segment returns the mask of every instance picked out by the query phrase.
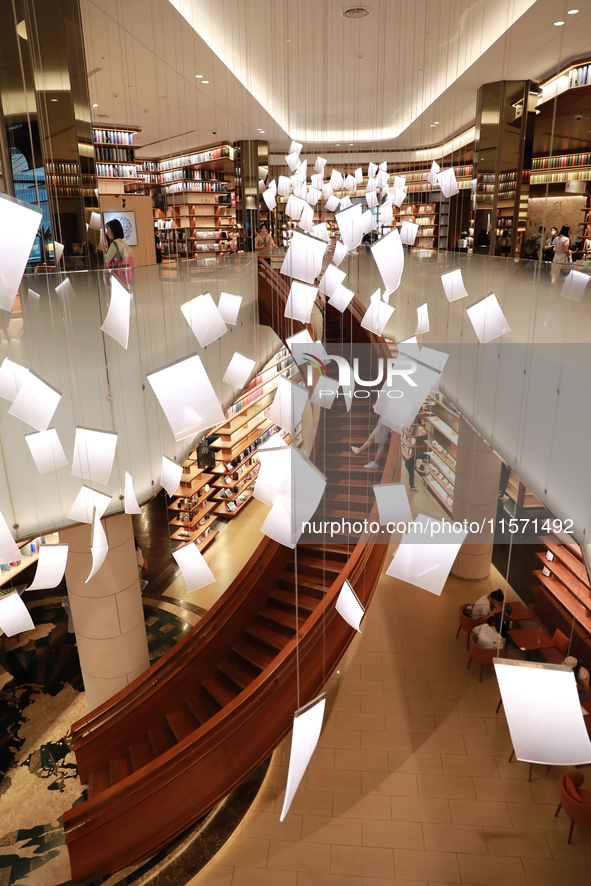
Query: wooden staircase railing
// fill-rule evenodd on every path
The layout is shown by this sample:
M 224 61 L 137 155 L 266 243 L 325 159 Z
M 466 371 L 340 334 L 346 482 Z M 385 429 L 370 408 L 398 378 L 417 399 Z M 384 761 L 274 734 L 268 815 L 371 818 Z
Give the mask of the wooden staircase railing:
M 81 780 L 89 785 L 89 799 L 68 811 L 63 819 L 74 880 L 111 873 L 155 853 L 210 810 L 266 758 L 291 730 L 294 711 L 297 707 L 296 640 L 298 644 L 300 705 L 314 698 L 356 634 L 334 609 L 343 581 L 348 578 L 365 607 L 369 604 L 381 572 L 388 547 L 366 534 L 353 549 L 345 545 L 298 544 L 293 552 L 266 537 L 226 592 L 183 640 L 125 689 L 73 725 L 72 731 Z M 277 333 L 283 336 L 293 334 L 293 326 L 283 318 L 286 282 L 264 262 L 258 285 L 262 322 L 270 318 Z M 358 324 L 362 308 L 355 303 L 344 318 L 356 340 L 370 340 Z M 393 479 L 398 461 L 398 444 L 392 436 L 382 478 L 385 483 Z M 295 569 L 299 591 L 296 609 Z

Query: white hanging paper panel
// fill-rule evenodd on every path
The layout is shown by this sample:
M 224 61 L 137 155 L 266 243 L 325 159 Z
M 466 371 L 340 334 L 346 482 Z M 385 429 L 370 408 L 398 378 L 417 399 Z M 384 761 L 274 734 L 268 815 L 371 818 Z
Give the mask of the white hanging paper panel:
M 413 519 L 405 483 L 391 483 L 391 484 L 375 485 L 373 487 L 378 509 L 379 519 L 380 525 L 384 526 L 390 523 L 408 523 Z
M 323 259 L 327 247 L 327 243 L 314 237 L 294 231 L 284 260 L 280 271 L 283 275 L 291 277 L 312 285 L 321 271 Z
M 125 474 L 124 499 L 124 509 L 126 514 L 140 514 L 141 510 L 134 491 L 132 475 L 126 471 Z
M 68 554 L 68 544 L 62 544 L 50 545 L 44 544 L 39 546 L 39 553 L 35 575 L 33 581 L 26 590 L 32 590 L 51 589 L 57 587 L 61 582 L 65 572 Z
M 242 296 L 231 294 L 223 291 L 220 295 L 218 305 L 218 310 L 224 322 L 231 325 L 237 325 L 238 316 L 242 300 Z
M 26 606 L 17 592 L 12 593 L 0 598 L 0 626 L 7 638 L 34 629 L 34 624 Z
M 0 193 L 0 309 L 11 312 L 42 217 L 42 212 L 24 202 Z
M 447 521 L 443 521 L 443 525 L 447 527 L 446 531 L 442 532 L 442 519 L 422 511 L 413 522 L 420 525 L 421 529 L 403 535 L 386 574 L 440 596 L 454 561 L 468 532 L 462 531 L 457 533 L 450 531 L 451 524 Z M 446 538 L 446 543 L 433 543 L 433 539 Z M 424 544 L 420 539 L 425 539 Z
M 123 348 L 128 349 L 130 322 L 131 296 L 127 289 L 119 282 L 115 276 L 111 276 L 111 298 L 107 315 L 103 324 L 100 329 L 120 344 Z
M 325 696 L 315 700 L 295 714 L 294 719 L 289 765 L 286 789 L 280 821 L 284 820 L 318 742 L 322 728 L 325 705 Z
M 318 285 L 321 292 L 330 297 L 341 283 L 342 283 L 346 276 L 346 272 L 338 269 L 334 264 L 329 264 Z
M 40 474 L 44 474 L 69 464 L 56 430 L 52 428 L 45 431 L 25 435 L 25 440 L 28 446 L 36 466 Z
M 347 623 L 357 631 L 360 632 L 360 623 L 365 613 L 365 611 L 353 589 L 349 582 L 345 580 L 338 597 L 335 606 L 336 610 Z
M 92 566 L 91 571 L 85 583 L 88 583 L 97 573 L 105 561 L 109 548 L 106 534 L 99 515 L 95 507 L 92 525 L 91 553 L 92 555 Z
M 481 344 L 489 342 L 501 336 L 510 332 L 511 330 L 494 293 L 488 296 L 467 309 L 468 315 L 478 339 Z
M 165 489 L 169 496 L 175 495 L 180 483 L 183 471 L 182 466 L 171 460 L 165 456 L 162 456 L 161 475 L 160 485 Z
M 147 375 L 147 379 L 164 412 L 172 430 L 176 441 L 195 437 L 200 431 L 208 429 L 224 421 L 224 414 L 201 360 L 198 356 L 194 355 Z
M 305 324 L 310 322 L 311 316 L 318 290 L 316 287 L 311 286 L 301 283 L 297 280 L 293 280 L 286 304 L 284 315 L 287 318 L 297 320 Z
M 67 515 L 67 518 L 76 522 L 92 523 L 93 519 L 93 512 L 95 508 L 100 518 L 102 517 L 112 499 L 112 497 L 92 489 L 86 486 L 82 486 L 70 510 Z
M 238 352 L 235 352 L 227 368 L 223 378 L 223 382 L 238 387 L 242 388 L 250 376 L 255 365 L 255 361 L 248 358 Z
M 185 582 L 187 594 L 210 584 L 215 581 L 215 577 L 213 573 L 195 543 L 192 542 L 173 551 L 172 555 L 181 570 Z
M 441 276 L 442 283 L 447 300 L 450 302 L 463 298 L 469 295 L 465 288 L 463 281 L 462 273 L 461 269 L 458 269 Z
M 62 395 L 56 390 L 41 379 L 30 370 L 22 384 L 8 412 L 15 417 L 24 421 L 39 431 L 45 431 L 49 426 Z
M 270 406 L 267 415 L 267 419 L 273 422 L 291 434 L 301 419 L 308 397 L 306 389 L 285 378 L 280 377 L 273 401 Z
M 181 310 L 199 343 L 201 347 L 205 347 L 226 333 L 227 327 L 210 293 L 204 293 L 181 306 Z
M 518 661 L 497 658 L 494 665 L 515 755 L 519 761 L 561 766 L 578 766 L 591 763 L 591 743 L 586 728 L 573 671 L 568 667 L 535 662 Z
M 95 483 L 107 484 L 112 470 L 118 438 L 117 434 L 78 427 L 76 430 L 71 475 Z
M 404 265 L 404 253 L 399 233 L 395 229 L 371 246 L 371 250 L 387 291 L 391 293 L 396 291 L 399 287 Z

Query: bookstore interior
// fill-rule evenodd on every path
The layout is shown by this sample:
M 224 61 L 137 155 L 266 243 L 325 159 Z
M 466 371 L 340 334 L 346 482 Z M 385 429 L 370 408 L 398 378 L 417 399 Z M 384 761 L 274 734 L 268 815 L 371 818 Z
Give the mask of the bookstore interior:
M 591 7 L 536 0 L 348 4 L 340 0 L 125 0 L 10 0 L 0 40 L 0 707 L 0 885 L 383 886 L 390 883 L 552 886 L 591 884 L 591 474 L 588 470 L 591 316 Z

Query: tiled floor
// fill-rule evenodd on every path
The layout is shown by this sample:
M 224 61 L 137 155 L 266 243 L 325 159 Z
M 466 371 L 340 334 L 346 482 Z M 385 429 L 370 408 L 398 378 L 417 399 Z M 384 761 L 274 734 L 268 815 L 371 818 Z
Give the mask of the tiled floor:
M 191 886 L 405 886 L 444 886 L 458 882 L 467 886 L 584 886 L 591 885 L 591 829 L 576 826 L 571 847 L 566 844 L 569 821 L 565 815 L 553 817 L 559 800 L 558 779 L 562 770 L 535 766 L 532 783 L 528 783 L 528 764 L 508 762 L 512 747 L 504 715 L 495 713 L 499 695 L 492 668 L 486 668 L 481 685 L 475 664 L 468 671 L 465 634 L 456 639 L 458 605 L 505 583 L 495 571 L 487 582 L 467 584 L 450 578 L 440 599 L 383 575 L 359 636 L 354 641 L 329 685 L 326 723 L 316 751 L 285 822 L 279 823 L 289 756 L 289 738 L 276 751 L 263 788 L 244 821 L 213 861 L 191 881 Z

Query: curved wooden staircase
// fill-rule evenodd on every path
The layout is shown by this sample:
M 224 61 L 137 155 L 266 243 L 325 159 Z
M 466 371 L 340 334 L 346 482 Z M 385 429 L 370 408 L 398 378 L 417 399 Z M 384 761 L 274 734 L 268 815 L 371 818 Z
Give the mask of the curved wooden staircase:
M 298 638 L 300 704 L 308 703 L 319 692 L 355 634 L 334 608 L 345 577 L 351 582 L 365 607 L 369 604 L 381 572 L 387 548 L 367 534 L 357 545 L 299 543 L 293 551 L 265 537 L 236 580 L 190 633 L 128 687 L 73 725 L 72 732 L 81 781 L 88 784 L 88 799 L 65 813 L 63 821 L 74 880 L 111 873 L 151 855 L 208 812 L 270 754 L 290 731 L 297 703 L 296 630 Z M 374 507 L 372 485 L 380 475 L 368 477 L 361 464 L 341 470 L 350 460 L 351 418 L 336 402 L 331 410 L 318 410 L 313 428 L 316 462 L 329 478 L 321 510 L 364 519 Z M 282 317 L 288 286 L 265 262 L 259 261 L 259 298 L 261 323 L 271 322 L 282 339 L 299 330 Z M 363 308 L 355 299 L 345 316 L 328 309 L 326 332 L 339 341 L 345 333 L 358 341 L 370 341 L 359 324 Z M 398 459 L 397 438 L 392 437 L 381 482 L 392 481 Z M 386 346 L 374 339 L 379 350 Z

